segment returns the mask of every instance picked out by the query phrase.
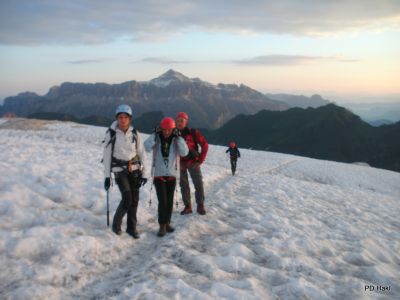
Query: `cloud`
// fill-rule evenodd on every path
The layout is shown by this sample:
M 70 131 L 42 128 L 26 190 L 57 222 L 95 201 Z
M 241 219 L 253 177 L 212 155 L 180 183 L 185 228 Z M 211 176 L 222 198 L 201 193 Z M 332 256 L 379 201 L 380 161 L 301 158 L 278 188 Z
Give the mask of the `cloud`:
M 280 66 L 284 66 L 299 65 L 310 64 L 318 62 L 330 61 L 343 62 L 357 62 L 360 60 L 354 59 L 346 59 L 342 57 L 329 57 L 315 56 L 293 55 L 288 55 L 272 54 L 274 55 L 269 55 L 253 57 L 247 59 L 235 60 L 232 62 L 241 65 L 259 65 Z
M 350 1 L 312 0 L 261 0 L 246 2 L 239 0 L 224 1 L 218 0 L 138 0 L 134 1 L 126 0 L 76 0 L 60 1 L 38 0 L 1 0 L 0 5 L 0 44 L 26 45 L 33 44 L 90 44 L 107 43 L 120 38 L 127 38 L 137 41 L 150 41 L 167 39 L 174 35 L 192 31 L 227 32 L 238 34 L 253 34 L 264 33 L 306 35 L 323 35 L 363 29 L 379 30 L 390 27 L 400 28 L 400 0 L 354 0 Z
M 190 61 L 186 61 L 174 60 L 164 57 L 146 57 L 141 60 L 142 62 L 155 63 L 168 65 L 173 64 L 186 64 L 190 63 Z
M 82 60 L 68 61 L 67 64 L 76 64 L 74 65 L 86 64 L 101 63 L 107 60 L 105 59 L 84 59 Z
M 154 63 L 163 65 L 182 64 L 204 63 L 223 64 L 230 64 L 232 63 L 240 65 L 281 66 L 306 65 L 321 62 L 335 62 L 350 63 L 359 62 L 359 59 L 350 58 L 346 58 L 342 55 L 332 56 L 317 56 L 297 55 L 293 55 L 273 54 L 271 55 L 258 56 L 249 58 L 232 60 L 208 61 L 192 61 L 176 60 L 165 57 L 146 57 L 141 59 L 140 62 Z

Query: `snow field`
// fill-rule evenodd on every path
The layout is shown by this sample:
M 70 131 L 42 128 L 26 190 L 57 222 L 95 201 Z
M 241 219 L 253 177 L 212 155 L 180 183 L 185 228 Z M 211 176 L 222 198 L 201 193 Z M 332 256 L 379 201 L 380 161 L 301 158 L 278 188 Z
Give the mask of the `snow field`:
M 71 123 L 55 123 L 47 126 L 47 130 L 0 130 L 0 254 L 0 298 L 11 299 L 98 298 L 131 299 L 302 299 L 355 299 L 392 299 L 400 296 L 400 226 L 399 217 L 400 174 L 368 167 L 331 162 L 274 153 L 243 150 L 236 176 L 231 176 L 224 147 L 211 146 L 208 158 L 202 169 L 205 182 L 207 215 L 180 216 L 179 212 L 183 207 L 180 197 L 172 218 L 176 231 L 161 239 L 157 237 L 157 201 L 154 188 L 152 192 L 152 206 L 149 208 L 150 184 L 142 190 L 138 212 L 140 239 L 135 241 L 126 234 L 118 238 L 106 226 L 106 194 L 103 188 L 103 171 L 100 162 L 105 128 L 79 125 Z M 114 186 L 110 195 L 110 214 L 111 220 L 120 198 L 118 188 Z M 368 284 L 390 286 L 390 291 L 378 293 L 365 291 L 363 287 Z

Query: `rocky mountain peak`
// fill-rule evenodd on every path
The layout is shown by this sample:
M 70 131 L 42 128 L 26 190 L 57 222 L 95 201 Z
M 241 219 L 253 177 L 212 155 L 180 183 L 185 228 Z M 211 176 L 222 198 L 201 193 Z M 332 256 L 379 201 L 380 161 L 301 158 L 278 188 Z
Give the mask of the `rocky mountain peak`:
M 168 71 L 160 76 L 149 81 L 149 83 L 153 84 L 160 87 L 165 87 L 172 83 L 172 82 L 176 83 L 187 82 L 191 82 L 193 81 L 189 78 L 183 75 L 183 74 L 173 70 L 174 69 L 169 69 Z
M 23 93 L 19 93 L 18 96 L 21 97 L 27 98 L 32 97 L 39 97 L 36 93 L 30 92 L 21 92 Z
M 53 86 L 45 96 L 35 96 L 24 97 L 18 96 L 5 99 L 4 105 L 0 106 L 0 115 L 5 112 L 13 112 L 19 116 L 27 116 L 34 113 L 47 112 L 69 114 L 77 118 L 85 118 L 93 115 L 112 118 L 114 108 L 119 104 L 124 103 L 134 106 L 135 118 L 150 111 L 160 111 L 165 115 L 174 115 L 179 111 L 186 111 L 191 117 L 191 125 L 204 128 L 217 128 L 233 117 L 240 113 L 247 114 L 255 113 L 263 109 L 276 110 L 283 110 L 288 108 L 287 104 L 278 101 L 274 101 L 262 94 L 244 85 L 228 84 L 221 84 L 217 86 L 197 78 L 190 78 L 172 69 L 171 69 L 160 76 L 149 81 L 140 82 L 130 81 L 118 84 L 70 82 L 65 82 L 58 86 Z
M 323 101 L 324 99 L 318 94 L 313 94 L 311 97 L 312 101 L 313 100 Z

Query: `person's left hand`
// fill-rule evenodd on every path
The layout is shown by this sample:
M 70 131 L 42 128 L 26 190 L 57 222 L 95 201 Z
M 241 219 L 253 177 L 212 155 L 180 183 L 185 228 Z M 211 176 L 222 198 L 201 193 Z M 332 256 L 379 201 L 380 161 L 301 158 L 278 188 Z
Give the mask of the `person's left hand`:
M 141 177 L 139 180 L 140 185 L 143 186 L 147 183 L 148 179 L 147 181 L 147 178 Z
M 111 182 L 110 177 L 106 177 L 108 178 L 105 178 L 104 184 L 104 188 L 107 192 L 108 191 L 111 185 Z

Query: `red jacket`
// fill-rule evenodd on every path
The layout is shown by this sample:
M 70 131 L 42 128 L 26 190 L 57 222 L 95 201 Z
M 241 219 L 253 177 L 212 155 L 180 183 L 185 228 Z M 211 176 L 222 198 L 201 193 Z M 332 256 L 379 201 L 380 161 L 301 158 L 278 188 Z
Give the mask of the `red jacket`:
M 193 163 L 197 162 L 201 164 L 204 162 L 208 151 L 208 144 L 204 136 L 196 129 L 190 129 L 187 127 L 181 131 L 181 135 L 184 139 L 189 149 L 189 155 L 181 158 L 181 162 L 186 163 Z M 201 147 L 201 151 L 196 146 L 196 142 Z

